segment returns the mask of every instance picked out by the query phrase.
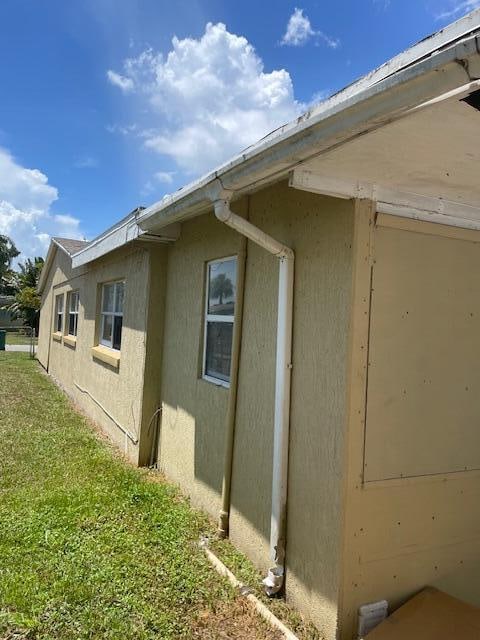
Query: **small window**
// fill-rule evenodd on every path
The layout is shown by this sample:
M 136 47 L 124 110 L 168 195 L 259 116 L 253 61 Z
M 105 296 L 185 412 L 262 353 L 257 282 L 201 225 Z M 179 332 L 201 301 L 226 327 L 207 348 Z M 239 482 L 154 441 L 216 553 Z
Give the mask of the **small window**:
M 65 295 L 61 294 L 56 296 L 55 301 L 55 332 L 63 332 L 63 325 L 64 303 L 64 296 Z
M 207 263 L 206 306 L 204 343 L 203 378 L 228 387 L 230 380 L 231 354 L 235 308 L 236 286 L 236 258 L 231 257 Z
M 68 325 L 68 335 L 77 337 L 78 321 L 79 297 L 79 291 L 74 291 L 69 294 Z
M 102 293 L 101 318 L 100 333 L 100 344 L 116 350 L 120 350 L 123 319 L 124 281 L 103 284 Z

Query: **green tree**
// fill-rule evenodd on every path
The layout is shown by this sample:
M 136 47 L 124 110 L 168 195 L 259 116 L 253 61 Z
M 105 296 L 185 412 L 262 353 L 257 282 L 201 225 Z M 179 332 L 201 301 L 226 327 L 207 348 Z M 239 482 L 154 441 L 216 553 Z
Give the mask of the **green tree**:
M 13 303 L 6 308 L 12 312 L 15 317 L 22 318 L 25 325 L 32 327 L 38 330 L 40 305 L 41 301 L 37 290 L 40 274 L 44 264 L 44 259 L 40 257 L 36 257 L 32 260 L 28 259 L 23 263 L 19 263 L 19 272 L 13 272 L 8 279 L 10 286 L 14 292 L 15 299 Z
M 227 298 L 233 295 L 233 286 L 231 281 L 224 273 L 220 273 L 213 279 L 212 284 L 211 294 L 213 298 L 219 298 L 219 305 L 223 305 L 223 297 Z
M 11 276 L 11 264 L 13 259 L 20 254 L 12 240 L 8 236 L 0 234 L 0 294 L 7 294 L 11 293 L 11 286 L 8 284 Z

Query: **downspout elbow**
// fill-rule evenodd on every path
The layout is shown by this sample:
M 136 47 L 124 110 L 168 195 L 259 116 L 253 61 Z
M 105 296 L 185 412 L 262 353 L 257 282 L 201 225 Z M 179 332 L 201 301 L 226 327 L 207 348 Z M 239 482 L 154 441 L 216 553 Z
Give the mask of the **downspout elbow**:
M 214 202 L 214 212 L 217 219 L 223 223 L 227 223 L 230 218 L 232 217 L 233 213 L 230 208 L 230 204 L 228 200 L 222 199 L 223 200 L 218 200 Z
M 214 201 L 214 211 L 217 219 L 267 251 L 279 260 L 278 314 L 277 321 L 277 338 L 274 427 L 271 528 L 270 537 L 271 553 L 275 566 L 270 569 L 264 583 L 268 595 L 272 596 L 282 591 L 285 579 L 286 523 L 288 470 L 291 376 L 292 360 L 293 291 L 294 287 L 294 251 L 231 210 L 229 199 L 221 198 Z

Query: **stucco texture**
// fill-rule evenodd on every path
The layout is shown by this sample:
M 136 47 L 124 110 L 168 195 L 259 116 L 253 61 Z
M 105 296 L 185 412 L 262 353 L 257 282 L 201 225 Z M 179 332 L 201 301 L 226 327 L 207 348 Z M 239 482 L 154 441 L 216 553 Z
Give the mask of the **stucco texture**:
M 82 409 L 98 423 L 134 463 L 145 463 L 148 457 L 148 439 L 141 437 L 149 418 L 143 409 L 146 331 L 149 305 L 150 249 L 131 247 L 116 252 L 91 264 L 88 269 L 73 271 L 70 266 L 70 258 L 58 249 L 48 278 L 42 305 L 40 323 L 40 341 L 38 355 L 40 361 Z M 125 280 L 125 294 L 120 362 L 118 368 L 109 365 L 92 356 L 91 348 L 98 344 L 99 318 L 102 283 L 120 279 Z M 68 303 L 66 294 L 72 290 L 78 290 L 80 295 L 77 342 L 75 346 L 68 346 L 65 342 L 52 339 L 54 298 L 58 294 L 65 294 L 65 310 Z M 127 438 L 108 414 L 142 443 L 140 447 Z M 145 410 L 150 410 L 154 401 L 145 404 Z
M 248 215 L 251 222 L 293 248 L 296 254 L 290 459 L 287 546 L 287 597 L 318 625 L 328 638 L 335 638 L 339 584 L 342 471 L 341 464 L 344 442 L 347 349 L 352 260 L 353 210 L 352 203 L 295 191 L 282 182 L 231 206 L 242 215 Z M 168 251 L 166 312 L 162 372 L 163 417 L 160 450 L 161 467 L 169 477 L 177 481 L 197 505 L 218 517 L 222 476 L 225 424 L 228 390 L 201 379 L 201 364 L 206 261 L 239 253 L 241 238 L 209 214 L 182 224 L 181 237 Z M 276 259 L 249 241 L 247 249 L 246 277 L 232 484 L 231 539 L 265 571 L 270 564 L 269 549 L 276 330 L 278 267 Z
M 217 221 L 212 214 L 195 219 L 182 225 L 181 237 L 168 251 L 161 396 L 163 408 L 159 457 L 161 467 L 170 478 L 179 483 L 185 492 L 192 496 L 194 502 L 215 517 L 219 512 L 224 449 L 225 418 L 229 390 L 201 378 L 201 358 L 203 343 L 203 322 L 206 263 L 210 260 L 237 254 L 240 247 L 240 236 Z

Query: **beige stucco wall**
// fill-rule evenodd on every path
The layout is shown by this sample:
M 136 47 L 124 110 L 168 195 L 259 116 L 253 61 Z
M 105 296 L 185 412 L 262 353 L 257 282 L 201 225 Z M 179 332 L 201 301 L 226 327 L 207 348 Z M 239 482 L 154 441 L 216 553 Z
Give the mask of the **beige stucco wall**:
M 71 260 L 65 252 L 57 248 L 55 255 L 54 262 L 49 272 L 44 288 L 41 299 L 40 317 L 37 356 L 37 357 L 46 370 L 49 364 L 49 360 L 51 353 L 51 339 L 53 328 L 53 320 L 55 289 L 68 281 L 74 275 L 71 268 Z M 78 273 L 83 272 L 79 269 Z
M 261 191 L 233 206 L 239 213 L 248 214 L 252 222 L 294 248 L 296 255 L 290 468 L 288 520 L 288 564 L 287 597 L 321 628 L 329 639 L 336 636 L 341 514 L 341 462 L 344 443 L 346 366 L 352 260 L 353 210 L 351 203 L 296 191 L 283 183 Z M 168 250 L 167 286 L 162 378 L 163 417 L 160 450 L 161 466 L 168 476 L 179 483 L 197 505 L 218 517 L 222 473 L 227 390 L 200 379 L 202 345 L 205 262 L 239 252 L 240 236 L 221 224 L 210 214 L 182 224 L 181 238 Z M 278 266 L 275 258 L 249 242 L 247 252 L 243 336 L 240 361 L 239 388 L 232 490 L 231 539 L 265 571 L 270 564 L 268 546 L 270 519 L 276 321 Z
M 162 367 L 166 289 L 167 247 L 159 245 L 150 247 L 150 263 L 147 290 L 148 294 L 146 344 L 145 351 L 145 362 L 143 376 L 142 423 L 142 436 L 139 446 L 139 464 L 146 465 L 157 462 L 156 458 L 157 452 L 152 452 L 156 426 L 161 423 L 161 416 L 154 417 L 155 411 L 161 408 Z
M 70 260 L 63 251 L 58 250 L 46 286 L 42 305 L 39 359 L 49 372 L 73 398 L 78 405 L 101 426 L 110 437 L 134 463 L 144 463 L 148 457 L 148 451 L 131 442 L 111 419 L 107 413 L 144 444 L 148 441 L 140 436 L 149 418 L 143 410 L 146 333 L 149 309 L 150 254 L 154 249 L 139 247 L 127 247 L 92 263 L 81 272 L 70 270 Z M 99 311 L 101 291 L 101 283 L 119 279 L 125 279 L 125 295 L 120 364 L 118 369 L 92 357 L 91 348 L 98 343 Z M 80 293 L 80 301 L 77 342 L 74 348 L 52 339 L 53 320 L 52 316 L 53 296 L 77 289 Z M 146 411 L 150 410 L 152 401 L 145 403 Z M 48 339 L 50 343 L 50 353 L 48 358 Z
M 182 224 L 181 238 L 168 250 L 162 377 L 162 391 L 163 410 L 159 459 L 161 468 L 191 496 L 196 504 L 215 517 L 219 510 L 223 463 L 225 418 L 229 390 L 201 379 L 201 356 L 203 340 L 203 326 L 205 263 L 210 260 L 236 254 L 240 246 L 240 236 L 217 221 L 212 213 Z
M 478 467 L 480 395 L 478 391 L 479 378 L 480 336 L 475 320 L 480 314 L 478 293 L 480 266 L 480 233 L 417 222 L 388 218 L 372 232 L 372 212 L 363 204 L 356 229 L 355 294 L 353 298 L 349 440 L 344 549 L 344 574 L 341 637 L 350 640 L 355 634 L 359 605 L 386 598 L 393 609 L 428 584 L 480 606 L 480 561 L 479 530 L 480 474 Z

